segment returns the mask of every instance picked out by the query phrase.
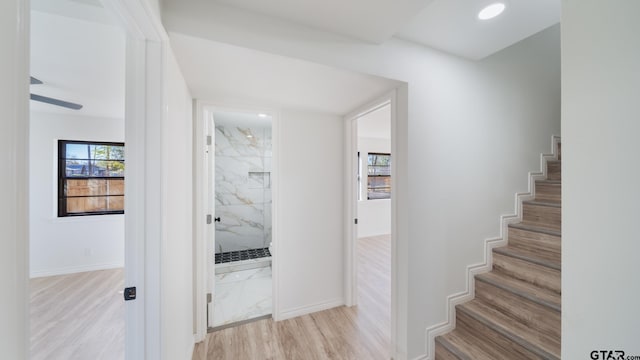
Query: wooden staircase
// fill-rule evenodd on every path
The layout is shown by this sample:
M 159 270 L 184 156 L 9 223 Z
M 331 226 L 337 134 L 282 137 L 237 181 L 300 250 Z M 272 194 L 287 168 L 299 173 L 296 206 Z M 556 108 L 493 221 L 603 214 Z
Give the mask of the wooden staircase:
M 535 200 L 522 202 L 522 222 L 508 226 L 508 245 L 493 249 L 493 271 L 475 276 L 475 299 L 456 306 L 456 329 L 436 338 L 435 359 L 488 359 L 560 359 L 561 335 L 561 165 L 560 143 L 557 145 L 558 160 L 547 161 L 547 179 L 535 181 Z

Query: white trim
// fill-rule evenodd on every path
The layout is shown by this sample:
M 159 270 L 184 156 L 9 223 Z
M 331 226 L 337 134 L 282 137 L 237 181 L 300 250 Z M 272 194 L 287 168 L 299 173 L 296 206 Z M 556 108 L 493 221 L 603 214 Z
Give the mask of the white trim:
M 191 341 L 187 347 L 184 359 L 188 360 L 193 358 L 193 353 L 195 349 L 195 347 L 196 341 L 192 342 Z M 195 334 L 193 335 L 195 336 Z M 195 337 L 194 338 L 195 341 Z
M 124 263 L 104 263 L 100 264 L 95 264 L 63 267 L 59 268 L 36 271 L 31 272 L 31 279 L 36 278 L 52 276 L 63 275 L 85 272 L 94 271 L 115 269 L 120 268 L 124 268 Z
M 446 315 L 447 320 L 441 323 L 431 326 L 426 329 L 426 348 L 425 355 L 418 357 L 422 359 L 435 359 L 435 338 L 454 329 L 456 320 L 455 313 L 455 306 L 473 299 L 475 295 L 475 275 L 491 271 L 492 269 L 492 248 L 507 245 L 508 241 L 508 224 L 515 223 L 522 221 L 522 202 L 535 199 L 535 180 L 545 180 L 547 176 L 547 161 L 558 159 L 557 149 L 557 145 L 560 141 L 560 137 L 553 135 L 551 141 L 552 152 L 549 154 L 540 154 L 540 172 L 528 172 L 528 192 L 518 193 L 515 194 L 515 214 L 500 216 L 500 237 L 485 239 L 484 246 L 484 258 L 483 262 L 467 266 L 466 277 L 466 290 L 447 296 Z
M 344 299 L 340 298 L 337 298 L 308 305 L 302 306 L 280 311 L 279 320 L 284 320 L 292 318 L 317 312 L 326 310 L 344 305 Z
M 29 322 L 29 221 L 29 165 L 28 161 L 29 147 L 29 85 L 30 16 L 28 0 L 10 0 L 4 2 L 2 6 L 3 12 L 0 16 L 3 29 L 11 29 L 2 35 L 2 68 L 0 74 L 3 80 L 2 93 L 5 97 L 0 102 L 0 137 L 2 141 L 0 148 L 3 154 L 4 179 L 0 191 L 0 212 L 3 216 L 0 220 L 0 227 L 2 231 L 2 266 L 2 271 L 3 299 L 0 303 L 3 322 L 0 330 L 5 336 L 0 341 L 3 357 L 19 359 L 28 358 L 30 345 Z
M 419 356 L 412 359 L 413 360 L 426 360 L 430 359 L 426 356 L 428 355 L 422 354 L 424 355 L 419 355 Z
M 125 239 L 125 286 L 137 286 L 137 300 L 126 302 L 125 359 L 162 359 L 161 316 L 161 277 L 163 212 L 162 165 L 162 128 L 167 115 L 165 109 L 164 73 L 168 43 L 168 37 L 160 21 L 147 1 L 103 0 L 104 6 L 116 14 L 127 34 L 127 42 L 125 139 L 128 165 L 126 170 Z
M 345 211 L 346 217 L 344 233 L 345 242 L 344 263 L 344 286 L 345 302 L 347 306 L 357 305 L 357 227 L 352 220 L 358 217 L 357 210 L 357 181 L 353 175 L 358 173 L 358 165 L 353 156 L 357 153 L 357 119 L 388 104 L 391 106 L 391 153 L 395 158 L 394 163 L 400 165 L 392 167 L 392 176 L 395 184 L 406 182 L 408 177 L 407 168 L 402 167 L 402 159 L 407 156 L 406 151 L 400 151 L 399 142 L 400 130 L 407 127 L 399 124 L 402 120 L 405 124 L 407 119 L 399 113 L 406 114 L 406 109 L 400 109 L 398 99 L 400 87 L 358 108 L 345 117 Z M 401 240 L 405 244 L 409 239 L 400 238 L 398 233 L 401 228 L 406 231 L 403 224 L 398 224 L 398 202 L 403 200 L 398 200 L 401 186 L 396 186 L 393 192 L 391 202 L 391 327 L 390 332 L 391 336 L 389 354 L 392 359 L 406 359 L 406 331 L 401 331 L 399 324 L 405 322 L 407 309 L 406 304 L 400 304 L 400 297 L 404 298 L 400 280 L 403 275 L 400 274 L 400 266 L 407 266 L 399 263 L 398 245 Z
M 208 260 L 207 255 L 209 251 L 207 244 L 206 237 L 207 232 L 206 215 L 208 211 L 205 203 L 206 195 L 208 191 L 206 178 L 207 174 L 207 166 L 205 152 L 207 151 L 206 136 L 206 127 L 203 108 L 197 100 L 193 100 L 193 157 L 194 165 L 193 202 L 194 210 L 193 214 L 194 228 L 194 297 L 195 334 L 194 337 L 195 342 L 200 342 L 205 339 L 207 332 L 207 292 Z

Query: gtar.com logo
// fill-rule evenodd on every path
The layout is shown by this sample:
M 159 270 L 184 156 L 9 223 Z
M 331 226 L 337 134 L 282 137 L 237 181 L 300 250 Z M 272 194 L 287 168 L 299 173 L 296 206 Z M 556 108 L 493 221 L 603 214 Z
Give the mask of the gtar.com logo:
M 625 352 L 620 350 L 595 350 L 590 353 L 591 359 L 596 360 L 625 360 Z

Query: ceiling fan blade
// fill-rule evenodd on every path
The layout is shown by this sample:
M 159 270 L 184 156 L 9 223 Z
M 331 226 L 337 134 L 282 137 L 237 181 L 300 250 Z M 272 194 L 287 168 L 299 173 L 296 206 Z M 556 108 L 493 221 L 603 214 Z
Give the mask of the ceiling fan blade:
M 44 83 L 40 80 L 32 76 L 30 78 L 30 84 L 33 85 L 37 85 L 42 84 Z
M 84 106 L 82 105 L 65 101 L 48 97 L 43 96 L 34 94 L 30 94 L 31 101 L 32 100 L 50 104 L 67 108 L 75 110 L 79 110 Z

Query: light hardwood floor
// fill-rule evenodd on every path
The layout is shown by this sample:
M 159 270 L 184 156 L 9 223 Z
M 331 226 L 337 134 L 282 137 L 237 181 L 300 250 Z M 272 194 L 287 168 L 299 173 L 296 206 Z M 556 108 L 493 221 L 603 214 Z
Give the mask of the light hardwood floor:
M 31 293 L 30 311 L 31 341 L 31 360 L 85 360 L 90 359 L 119 360 L 124 359 L 125 306 L 121 291 L 124 286 L 124 269 L 114 269 L 32 279 L 30 283 Z
M 358 285 L 359 305 L 354 307 L 340 307 L 275 323 L 272 319 L 258 321 L 208 334 L 206 340 L 196 345 L 193 360 L 216 359 L 234 360 L 243 359 L 259 360 L 302 359 L 389 359 L 390 335 L 390 236 L 378 236 L 358 240 L 359 265 L 358 270 L 359 281 Z

